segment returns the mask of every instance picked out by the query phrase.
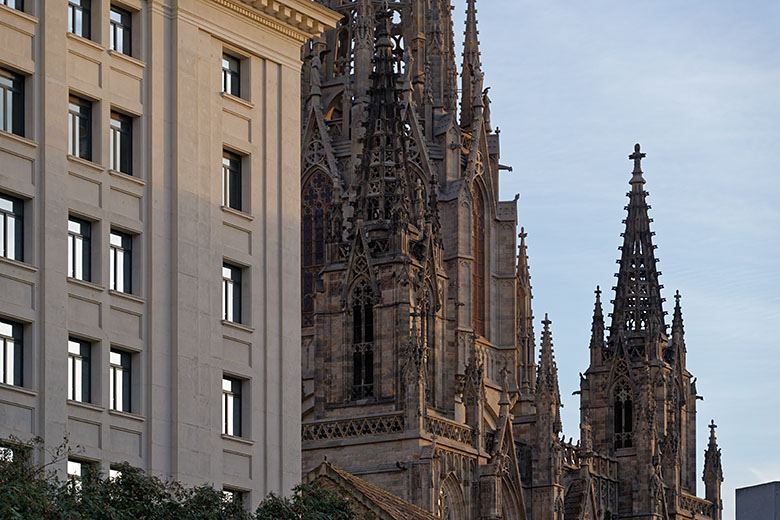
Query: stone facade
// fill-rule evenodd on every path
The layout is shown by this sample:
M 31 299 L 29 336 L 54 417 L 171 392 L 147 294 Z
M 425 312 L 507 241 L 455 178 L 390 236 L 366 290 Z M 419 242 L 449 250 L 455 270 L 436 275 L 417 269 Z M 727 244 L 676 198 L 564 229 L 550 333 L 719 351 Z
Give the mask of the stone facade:
M 17 326 L 22 378 L 0 382 L 0 439 L 42 437 L 50 449 L 69 437 L 73 462 L 97 465 L 107 474 L 112 463 L 126 461 L 153 474 L 191 484 L 211 483 L 244 493 L 253 506 L 270 491 L 286 492 L 300 480 L 300 446 L 286 440 L 297 437 L 300 427 L 300 393 L 296 381 L 299 373 L 299 177 L 288 173 L 298 170 L 299 134 L 300 45 L 335 24 L 338 17 L 321 6 L 302 0 L 237 1 L 231 0 L 92 0 L 90 10 L 79 12 L 81 23 L 69 31 L 69 6 L 67 1 L 27 0 L 13 8 L 0 4 L 0 68 L 22 78 L 24 127 L 0 132 L 0 195 L 14 197 L 23 208 L 23 250 L 19 256 L 0 258 L 0 320 Z M 223 206 L 221 172 L 225 148 L 243 157 L 244 195 L 241 211 Z M 88 222 L 92 232 L 85 277 L 67 272 L 69 216 Z M 222 435 L 222 376 L 242 379 L 242 434 Z M 243 274 L 242 319 L 222 321 L 223 261 L 240 266 Z M 130 238 L 131 283 L 119 290 L 110 279 L 110 233 L 117 231 Z M 115 112 L 130 120 L 132 169 L 112 163 L 110 131 Z M 69 140 L 69 95 L 81 98 L 91 111 L 83 141 L 92 153 L 75 153 Z M 69 339 L 78 339 L 91 368 L 76 372 L 91 388 L 69 400 Z M 126 354 L 130 401 L 120 406 L 111 399 L 112 350 Z M 222 92 L 222 53 L 229 53 L 241 62 L 241 96 Z M 124 12 L 127 47 L 112 46 L 112 7 Z M 42 462 L 49 462 L 49 452 L 40 454 Z M 54 468 L 64 474 L 65 461 Z
M 337 28 L 305 45 L 302 96 L 302 268 L 303 470 L 310 471 L 326 458 L 339 468 L 445 519 L 500 519 L 719 518 L 720 460 L 715 440 L 708 450 L 707 499 L 695 498 L 695 389 L 685 364 L 681 311 L 678 304 L 670 338 L 666 334 L 644 196 L 639 150 L 632 156 L 636 161 L 612 327 L 606 344 L 601 303 L 597 300 L 591 344 L 592 363 L 582 380 L 581 442 L 575 445 L 561 439 L 560 399 L 550 320 L 545 317 L 537 366 L 526 234 L 522 228 L 517 251 L 517 200 L 499 200 L 500 154 L 500 132 L 491 125 L 491 104 L 480 61 L 475 0 L 467 1 L 463 60 L 458 81 L 451 6 L 447 0 L 353 1 L 321 0 L 344 17 Z

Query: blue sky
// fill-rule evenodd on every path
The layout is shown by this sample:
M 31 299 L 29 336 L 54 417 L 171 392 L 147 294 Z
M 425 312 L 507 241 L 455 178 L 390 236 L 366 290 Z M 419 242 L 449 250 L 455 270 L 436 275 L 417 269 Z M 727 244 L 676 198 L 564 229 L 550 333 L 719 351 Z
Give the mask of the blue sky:
M 479 24 L 485 85 L 491 86 L 492 124 L 502 130 L 502 163 L 514 166 L 514 172 L 502 172 L 501 193 L 503 200 L 520 193 L 519 219 L 527 230 L 538 331 L 545 312 L 550 312 L 564 404 L 564 429 L 566 436 L 578 436 L 577 374 L 588 367 L 588 344 L 595 286 L 613 287 L 631 164 L 627 157 L 637 141 L 648 155 L 643 162 L 666 303 L 670 321 L 675 289 L 681 290 L 690 371 L 698 378 L 698 441 L 699 477 L 708 437 L 707 423 L 714 417 L 723 454 L 725 519 L 734 519 L 734 489 L 780 478 L 780 294 L 780 170 L 780 3 L 775 0 L 740 2 L 713 0 L 662 0 L 562 2 L 533 2 L 525 0 L 478 0 Z M 456 36 L 461 40 L 466 1 L 455 0 Z

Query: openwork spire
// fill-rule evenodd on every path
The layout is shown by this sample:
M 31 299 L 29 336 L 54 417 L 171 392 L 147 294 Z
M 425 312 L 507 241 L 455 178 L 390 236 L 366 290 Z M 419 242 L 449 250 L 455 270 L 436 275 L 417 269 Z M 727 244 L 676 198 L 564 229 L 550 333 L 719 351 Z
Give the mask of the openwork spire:
M 550 403 L 560 407 L 561 401 L 558 380 L 558 376 L 557 365 L 554 357 L 552 335 L 550 328 L 551 322 L 546 313 L 543 322 L 544 328 L 542 334 L 542 338 L 540 354 L 540 359 L 537 371 L 536 391 L 537 401 L 541 399 L 548 399 Z
M 466 128 L 471 127 L 475 117 L 474 108 L 482 104 L 482 94 L 483 78 L 481 67 L 477 23 L 477 17 L 476 0 L 467 0 L 467 12 L 464 36 L 463 64 L 461 74 L 462 80 L 461 93 L 461 127 Z
M 632 357 L 642 357 L 646 355 L 659 356 L 660 350 L 648 348 L 650 343 L 656 341 L 666 330 L 660 292 L 661 288 L 652 239 L 653 234 L 650 230 L 649 206 L 646 201 L 647 193 L 644 189 L 645 180 L 642 174 L 641 161 L 647 154 L 640 152 L 640 145 L 636 144 L 633 152 L 629 157 L 634 163 L 631 181 L 631 190 L 628 194 L 627 217 L 624 221 L 625 225 L 619 271 L 616 276 L 618 278 L 610 329 L 610 348 L 613 348 L 621 334 Z
M 407 134 L 401 122 L 401 102 L 397 85 L 399 65 L 397 55 L 393 53 L 389 32 L 389 21 L 391 14 L 387 11 L 381 11 L 377 16 L 377 25 L 375 35 L 374 70 L 372 74 L 372 86 L 370 90 L 370 108 L 367 120 L 363 154 L 357 181 L 357 206 L 354 218 L 367 222 L 402 223 L 409 221 L 409 202 L 411 195 L 404 153 Z

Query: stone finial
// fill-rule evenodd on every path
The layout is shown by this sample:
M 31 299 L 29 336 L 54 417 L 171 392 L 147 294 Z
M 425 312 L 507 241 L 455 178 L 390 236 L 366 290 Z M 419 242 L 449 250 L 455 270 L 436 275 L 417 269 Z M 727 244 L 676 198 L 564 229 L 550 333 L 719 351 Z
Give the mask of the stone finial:
M 630 160 L 633 160 L 634 162 L 633 176 L 630 182 L 632 184 L 638 183 L 642 184 L 646 183 L 642 175 L 641 163 L 642 159 L 646 157 L 646 153 L 640 152 L 641 148 L 639 143 L 636 143 L 634 147 L 634 153 L 628 156 Z

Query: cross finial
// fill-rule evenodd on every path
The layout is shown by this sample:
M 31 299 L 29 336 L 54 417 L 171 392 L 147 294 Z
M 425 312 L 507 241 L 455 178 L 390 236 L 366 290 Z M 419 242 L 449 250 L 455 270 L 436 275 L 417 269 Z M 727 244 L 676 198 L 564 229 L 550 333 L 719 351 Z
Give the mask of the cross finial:
M 713 419 L 708 427 L 710 428 L 710 442 L 714 444 L 716 436 L 715 431 L 717 427 Z
M 679 291 L 677 289 L 674 297 L 677 305 L 679 305 L 681 299 L 681 295 Z
M 640 150 L 641 148 L 638 142 L 634 147 L 634 154 L 629 155 L 629 159 L 634 160 L 634 168 L 633 173 L 642 173 L 641 166 L 641 160 L 646 157 L 646 153 L 642 153 Z
M 528 235 L 524 230 L 524 227 L 521 227 L 521 230 L 518 236 L 523 242 Z
M 600 302 L 600 299 L 602 292 L 599 285 L 597 285 L 597 287 L 595 291 L 594 291 L 596 295 L 598 301 L 599 300 Z
M 548 315 L 549 314 L 545 313 L 545 318 L 542 322 L 546 331 L 549 330 L 549 326 L 552 322 L 549 320 Z

